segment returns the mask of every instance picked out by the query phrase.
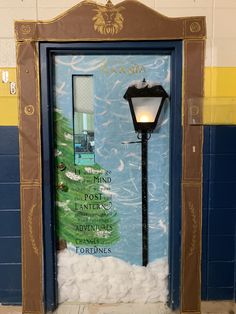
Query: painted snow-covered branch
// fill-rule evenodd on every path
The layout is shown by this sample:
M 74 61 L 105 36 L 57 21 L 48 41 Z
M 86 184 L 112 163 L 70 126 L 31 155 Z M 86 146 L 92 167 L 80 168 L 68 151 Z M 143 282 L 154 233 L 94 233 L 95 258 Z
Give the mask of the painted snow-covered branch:
M 130 264 L 120 259 L 112 257 L 106 257 L 100 258 L 90 255 L 79 255 L 66 249 L 58 253 L 58 270 L 59 302 L 72 301 L 76 301 L 90 303 L 105 303 L 134 302 L 143 303 L 166 302 L 168 293 L 167 281 L 168 271 L 168 262 L 166 258 L 158 259 L 144 267 Z

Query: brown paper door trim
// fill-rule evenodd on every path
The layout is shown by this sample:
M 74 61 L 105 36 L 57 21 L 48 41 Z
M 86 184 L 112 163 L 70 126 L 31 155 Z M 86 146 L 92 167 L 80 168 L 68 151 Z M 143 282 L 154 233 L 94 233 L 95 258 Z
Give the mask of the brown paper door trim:
M 184 40 L 184 67 L 183 90 L 184 95 L 183 108 L 183 129 L 182 160 L 183 164 L 182 181 L 182 242 L 181 265 L 182 272 L 181 281 L 181 313 L 200 313 L 201 287 L 201 223 L 202 197 L 202 151 L 203 131 L 201 126 L 188 126 L 188 99 L 203 96 L 204 59 L 206 27 L 205 17 L 168 18 L 134 0 L 127 0 L 114 6 L 109 0 L 106 6 L 97 4 L 92 1 L 83 1 L 53 20 L 47 22 L 37 21 L 19 21 L 15 23 L 15 29 L 17 45 L 17 77 L 19 89 L 19 108 L 20 152 L 22 246 L 22 275 L 23 313 L 44 314 L 43 297 L 43 253 L 42 208 L 41 125 L 40 107 L 38 54 L 37 43 L 43 41 L 55 42 L 110 41 L 173 40 Z M 110 14 L 114 17 L 112 25 L 108 25 L 103 17 L 103 12 Z

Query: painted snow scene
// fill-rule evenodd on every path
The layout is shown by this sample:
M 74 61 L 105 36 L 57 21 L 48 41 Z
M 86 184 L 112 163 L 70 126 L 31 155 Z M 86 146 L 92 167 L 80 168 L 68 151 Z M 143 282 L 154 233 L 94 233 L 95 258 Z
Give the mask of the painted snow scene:
M 154 82 L 162 85 L 169 95 L 170 91 L 170 55 L 134 55 L 55 55 L 54 60 L 54 133 L 56 188 L 55 196 L 56 208 L 56 230 L 58 241 L 58 278 L 59 302 L 72 301 L 96 303 L 141 302 L 166 302 L 168 295 L 168 246 L 169 198 L 169 114 L 170 110 L 168 100 L 164 105 L 161 121 L 148 142 L 148 227 L 149 263 L 146 267 L 142 267 L 142 215 L 141 162 L 141 145 L 135 132 L 128 103 L 123 97 L 128 87 L 134 82 L 140 82 L 145 78 L 147 82 Z

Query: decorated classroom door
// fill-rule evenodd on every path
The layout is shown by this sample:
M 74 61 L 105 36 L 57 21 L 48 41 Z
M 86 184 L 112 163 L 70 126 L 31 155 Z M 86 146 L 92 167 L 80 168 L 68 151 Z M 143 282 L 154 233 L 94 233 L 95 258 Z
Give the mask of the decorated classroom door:
M 135 132 L 128 103 L 123 97 L 127 89 L 131 84 L 140 82 L 145 78 L 147 82 L 160 83 L 170 95 L 170 55 L 117 54 L 105 55 L 54 55 L 54 115 L 55 181 L 56 233 L 59 245 L 58 262 L 58 276 L 59 302 L 71 300 L 99 303 L 122 302 L 147 302 L 166 301 L 168 293 L 168 233 L 169 211 L 169 157 L 170 153 L 169 136 L 169 101 L 165 102 L 160 123 L 148 142 L 148 205 L 149 263 L 147 267 L 142 267 L 142 230 L 141 145 Z

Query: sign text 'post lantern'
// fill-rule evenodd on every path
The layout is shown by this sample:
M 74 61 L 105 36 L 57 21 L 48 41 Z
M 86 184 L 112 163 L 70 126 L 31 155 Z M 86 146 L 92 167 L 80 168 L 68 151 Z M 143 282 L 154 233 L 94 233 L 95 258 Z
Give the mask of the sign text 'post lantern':
M 143 266 L 146 266 L 148 263 L 148 168 L 147 161 L 148 151 L 148 147 L 147 143 L 158 122 L 163 105 L 165 101 L 169 96 L 161 85 L 155 84 L 148 82 L 144 79 L 142 82 L 129 86 L 124 96 L 124 97 L 129 103 L 130 110 L 135 130 L 138 134 L 139 139 L 141 134 L 141 141 L 142 149 L 141 147 L 142 157 L 142 247 L 143 253 L 142 251 Z

